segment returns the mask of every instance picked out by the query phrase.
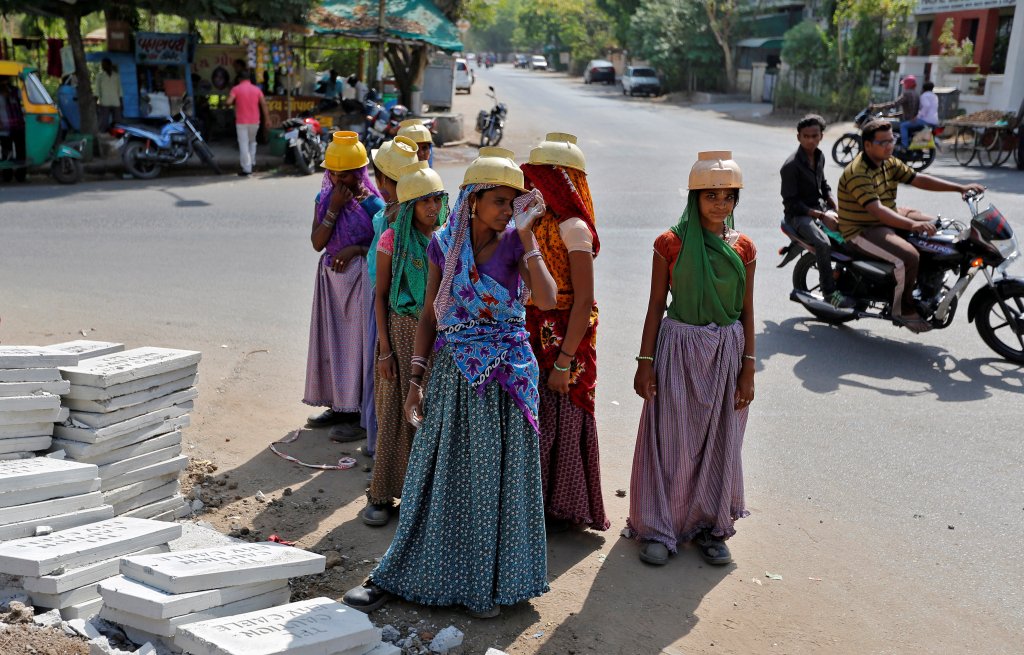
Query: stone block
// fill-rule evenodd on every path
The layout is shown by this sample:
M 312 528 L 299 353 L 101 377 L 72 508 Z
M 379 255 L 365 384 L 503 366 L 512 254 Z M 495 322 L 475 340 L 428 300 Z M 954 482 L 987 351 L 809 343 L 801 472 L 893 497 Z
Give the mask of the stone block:
M 33 604 L 37 607 L 57 609 L 64 609 L 74 605 L 80 605 L 100 598 L 97 582 L 57 594 L 44 594 L 33 591 L 29 594 Z
M 58 460 L 47 458 L 37 458 L 28 461 L 6 462 L 0 463 L 0 494 L 42 487 L 52 487 L 67 483 L 81 482 L 99 477 L 98 469 L 95 465 L 63 460 Z
M 190 418 L 186 415 L 112 439 L 93 444 L 58 438 L 54 439 L 53 445 L 66 451 L 67 457 L 79 461 L 91 463 L 101 466 L 127 459 L 153 451 L 171 447 L 181 443 L 181 435 L 180 428 L 190 425 Z
M 51 436 L 54 432 L 54 424 L 51 420 L 44 422 L 24 423 L 16 424 L 0 425 L 0 439 L 16 437 Z
M 198 376 L 194 374 L 193 375 L 135 392 L 103 400 L 95 400 L 64 398 L 63 404 L 73 410 L 77 411 L 107 413 L 153 401 L 175 392 L 190 388 L 196 384 Z
M 25 396 L 18 396 L 0 397 L 0 413 L 17 412 L 24 411 L 54 409 L 61 406 L 61 396 L 43 392 Z
M 250 584 L 319 573 L 325 571 L 325 560 L 323 556 L 289 546 L 266 542 L 203 549 L 137 557 L 127 557 L 122 560 L 121 573 L 125 576 L 167 592 L 177 594 L 214 589 L 234 585 Z
M 194 388 L 189 388 L 146 402 L 106 413 L 71 411 L 70 416 L 73 422 L 82 424 L 87 427 L 98 428 L 107 427 L 134 418 L 187 402 L 192 401 L 198 396 L 198 390 Z
M 117 575 L 119 571 L 121 555 L 86 565 L 81 567 L 64 570 L 60 573 L 54 573 L 37 577 L 23 575 L 20 579 L 25 591 L 46 594 L 60 594 L 81 587 L 99 582 Z M 161 544 L 130 553 L 132 555 L 140 555 L 169 552 L 170 548 L 165 544 Z
M 362 648 L 364 653 L 380 641 L 380 631 L 374 627 L 366 615 L 335 601 L 321 597 L 263 610 L 220 619 L 203 621 L 179 628 L 174 643 L 192 655 L 336 655 Z
M 9 507 L 0 508 L 0 525 L 4 525 L 34 520 L 98 507 L 104 503 L 103 496 L 99 491 L 75 496 L 61 498 Z
M 173 496 L 126 511 L 121 515 L 130 517 L 141 518 L 164 521 L 172 521 L 190 513 L 187 502 L 182 496 L 178 495 Z
M 59 370 L 55 367 L 48 367 L 45 368 L 6 369 L 0 367 L 0 383 L 46 382 L 56 382 L 62 380 Z
M 274 607 L 288 602 L 291 593 L 289 589 L 284 588 L 202 611 L 166 619 L 152 619 L 134 613 L 116 609 L 104 604 L 99 616 L 109 621 L 141 630 L 166 638 L 173 638 L 180 627 L 194 623 Z
M 0 397 L 7 397 L 28 395 L 38 393 L 47 393 L 51 394 L 62 395 L 69 392 L 71 386 L 69 382 L 64 380 L 58 381 L 24 382 L 0 382 Z
M 72 386 L 66 397 L 76 399 L 102 401 L 108 400 L 121 396 L 132 394 L 171 382 L 195 376 L 198 370 L 198 365 L 191 365 L 184 368 L 163 373 L 106 387 L 99 387 L 77 384 Z
M 5 461 L 31 459 L 37 457 L 37 453 L 33 451 L 14 451 L 16 452 L 4 453 L 0 453 L 0 461 Z
M 393 644 L 382 642 L 370 650 L 365 652 L 363 655 L 402 655 L 402 650 Z
M 113 518 L 72 529 L 59 531 L 47 536 L 22 539 L 0 545 L 0 571 L 14 575 L 43 577 L 59 568 L 80 567 L 126 555 L 144 548 L 165 544 L 181 536 L 182 528 L 178 525 L 133 518 Z
M 42 451 L 50 448 L 52 441 L 51 437 L 45 436 L 39 436 L 35 437 L 13 437 L 0 439 L 0 454 L 34 451 Z
M 84 424 L 76 425 L 60 425 L 54 427 L 54 435 L 60 438 L 87 443 L 97 443 L 118 437 L 124 436 L 137 431 L 160 424 L 171 419 L 183 416 L 192 410 L 193 402 L 187 402 L 169 407 L 163 408 L 116 424 L 101 428 L 93 428 Z
M 54 423 L 66 421 L 70 413 L 68 409 L 59 406 L 54 408 L 31 410 L 8 411 L 0 412 L 0 426 L 9 425 L 34 423 L 49 422 Z
M 0 369 L 31 369 L 74 366 L 78 363 L 79 357 L 73 354 L 44 347 L 34 346 L 12 346 L 0 345 Z
M 77 634 L 88 640 L 97 638 L 101 635 L 92 622 L 81 619 L 73 619 L 68 621 L 67 622 L 68 626 Z
M 84 360 L 77 366 L 61 366 L 62 377 L 71 381 L 73 385 L 78 384 L 96 387 L 108 387 L 112 385 L 140 379 L 198 364 L 201 358 L 200 352 L 153 347 L 144 347 Z
M 61 497 L 87 494 L 92 492 L 99 491 L 100 481 L 97 477 L 92 479 L 24 490 L 0 493 L 0 508 L 10 507 L 25 504 L 40 502 Z M 35 458 L 39 460 L 48 458 Z M 66 461 L 64 460 L 52 460 L 56 461 Z
M 123 576 L 119 576 L 102 581 L 97 587 L 107 606 L 153 619 L 166 619 L 202 611 L 280 590 L 288 587 L 288 580 L 274 580 L 255 584 L 231 586 L 217 589 L 183 594 L 170 594 Z
M 109 505 L 102 505 L 95 508 L 76 511 L 40 519 L 36 519 L 5 525 L 0 525 L 0 541 L 33 537 L 37 527 L 44 524 L 55 530 L 64 530 L 98 522 L 114 517 L 114 509 Z M 5 570 L 1 565 L 0 571 Z M 0 544 L 1 547 L 6 544 Z
M 116 515 L 121 515 L 127 512 L 175 495 L 180 493 L 180 484 L 177 478 L 177 474 L 172 474 L 172 478 L 158 478 L 157 481 L 163 481 L 164 483 L 147 491 L 113 504 L 113 508 Z
M 187 455 L 175 455 L 168 459 L 134 469 L 112 478 L 102 478 L 101 487 L 103 491 L 113 490 L 140 482 L 157 478 L 164 478 L 168 475 L 178 473 L 187 467 L 189 459 Z
M 66 621 L 77 619 L 88 620 L 98 615 L 102 607 L 102 599 L 96 599 L 77 605 L 73 605 L 59 610 L 62 618 Z
M 47 348 L 77 355 L 80 361 L 113 353 L 121 352 L 125 349 L 124 344 L 110 342 L 87 340 L 75 340 L 46 346 Z
M 110 463 L 99 466 L 99 477 L 105 480 L 112 480 L 126 474 L 146 469 L 148 467 L 170 461 L 178 457 L 181 453 L 180 440 L 177 444 L 138 455 L 119 459 Z

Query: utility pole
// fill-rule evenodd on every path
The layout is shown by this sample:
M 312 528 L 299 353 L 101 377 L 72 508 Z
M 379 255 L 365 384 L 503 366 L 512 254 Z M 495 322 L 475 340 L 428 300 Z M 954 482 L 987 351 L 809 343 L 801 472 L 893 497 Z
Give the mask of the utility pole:
M 383 94 L 384 90 L 383 86 L 383 71 L 385 28 L 384 24 L 386 15 L 386 0 L 379 0 L 378 5 L 378 24 L 377 59 L 376 82 L 379 93 Z

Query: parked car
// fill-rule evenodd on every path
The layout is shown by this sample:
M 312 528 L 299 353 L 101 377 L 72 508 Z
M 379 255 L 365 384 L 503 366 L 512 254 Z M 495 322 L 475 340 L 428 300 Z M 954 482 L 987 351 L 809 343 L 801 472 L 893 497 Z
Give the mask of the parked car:
M 621 80 L 623 95 L 628 95 L 632 96 L 641 93 L 647 95 L 651 95 L 658 96 L 662 94 L 662 86 L 655 70 L 648 67 L 635 67 L 631 66 L 626 68 Z
M 545 57 L 541 55 L 532 55 L 530 59 L 529 67 L 533 70 L 547 70 L 548 66 L 548 63 Z
M 529 64 L 529 58 L 524 54 L 515 54 L 513 60 L 514 68 L 520 68 L 524 69 L 528 68 Z
M 603 82 L 606 84 L 614 84 L 615 80 L 615 70 L 613 64 L 606 60 L 597 59 L 589 61 L 584 70 L 583 77 L 584 84 L 589 84 L 599 82 Z
M 467 60 L 463 58 L 457 58 L 455 61 L 455 88 L 456 92 L 463 90 L 471 94 L 472 86 L 475 80 L 475 76 L 473 72 L 469 67 Z

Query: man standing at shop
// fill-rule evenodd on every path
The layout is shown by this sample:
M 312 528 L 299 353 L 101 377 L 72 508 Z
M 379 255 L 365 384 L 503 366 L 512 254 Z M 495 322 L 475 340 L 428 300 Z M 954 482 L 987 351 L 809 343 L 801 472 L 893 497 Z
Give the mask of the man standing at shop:
M 236 125 L 236 131 L 238 143 L 241 169 L 237 175 L 247 177 L 251 175 L 255 161 L 257 145 L 257 134 L 261 120 L 269 124 L 269 113 L 263 93 L 255 84 L 255 76 L 250 72 L 232 89 L 227 100 L 227 105 L 235 107 Z
M 114 123 L 121 120 L 122 93 L 120 76 L 118 72 L 114 70 L 111 59 L 105 57 L 101 63 L 101 70 L 97 77 L 96 83 L 98 92 L 97 97 L 98 103 L 97 112 L 98 126 L 101 131 L 108 131 Z

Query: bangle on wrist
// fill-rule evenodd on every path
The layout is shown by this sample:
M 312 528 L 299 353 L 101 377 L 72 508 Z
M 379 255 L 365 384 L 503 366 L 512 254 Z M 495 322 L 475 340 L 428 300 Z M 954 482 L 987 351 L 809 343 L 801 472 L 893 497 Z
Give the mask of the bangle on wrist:
M 560 349 L 560 354 L 570 358 L 570 359 L 574 359 L 574 355 L 567 352 L 563 349 Z
M 568 372 L 570 369 L 570 367 L 562 367 L 558 365 L 557 361 L 553 363 L 553 367 L 555 371 L 562 372 Z
M 377 359 L 379 361 L 384 361 L 393 357 L 394 355 L 394 351 L 392 351 L 386 355 L 382 356 L 378 356 Z
M 638 362 L 644 361 L 648 361 L 652 363 L 654 362 L 654 357 L 652 356 L 644 356 L 640 355 L 642 356 L 636 356 L 635 359 Z
M 534 257 L 538 257 L 543 258 L 542 252 L 538 249 L 534 249 L 525 253 L 522 257 L 522 261 L 528 263 L 530 259 Z
M 754 355 L 742 354 L 741 359 L 753 361 L 757 361 Z

